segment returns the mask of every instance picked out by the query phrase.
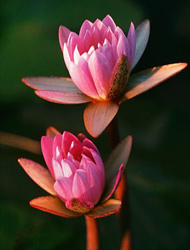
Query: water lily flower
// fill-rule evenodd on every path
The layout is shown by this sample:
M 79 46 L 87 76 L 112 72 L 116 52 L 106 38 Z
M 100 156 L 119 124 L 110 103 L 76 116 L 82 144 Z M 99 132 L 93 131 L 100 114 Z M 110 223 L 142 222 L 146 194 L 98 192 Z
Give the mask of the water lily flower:
M 61 134 L 55 129 L 50 127 L 47 131 L 47 135 L 42 137 L 41 144 L 42 152 L 48 169 L 31 160 L 22 158 L 18 160 L 20 164 L 28 175 L 42 188 L 52 196 L 39 197 L 31 201 L 30 205 L 38 209 L 64 217 L 70 218 L 85 215 L 94 218 L 104 217 L 117 212 L 121 206 L 121 202 L 122 201 L 110 198 L 116 189 L 119 183 L 128 160 L 131 148 L 132 142 L 131 136 L 126 137 L 113 151 L 107 161 L 104 167 L 99 151 L 92 141 L 88 139 L 82 134 L 75 136 L 67 131 Z
M 111 17 L 108 15 L 101 21 L 98 19 L 93 23 L 86 19 L 82 25 L 78 35 L 62 25 L 59 30 L 59 39 L 65 62 L 71 78 L 41 77 L 28 77 L 21 79 L 25 84 L 35 89 L 35 93 L 42 98 L 51 102 L 63 104 L 78 104 L 91 102 L 84 111 L 84 121 L 87 131 L 94 137 L 99 136 L 108 125 L 117 113 L 121 103 L 134 97 L 148 90 L 184 69 L 188 65 L 185 63 L 176 63 L 152 68 L 130 76 L 131 72 L 141 57 L 146 47 L 148 41 L 150 30 L 150 25 L 149 20 L 146 20 L 139 25 L 136 30 L 132 22 L 126 37 L 124 33 L 115 23 Z

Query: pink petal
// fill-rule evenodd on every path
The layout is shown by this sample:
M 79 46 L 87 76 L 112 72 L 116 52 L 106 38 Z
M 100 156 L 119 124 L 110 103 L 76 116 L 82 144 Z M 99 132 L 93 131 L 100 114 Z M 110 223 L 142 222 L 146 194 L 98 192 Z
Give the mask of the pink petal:
M 45 136 L 42 136 L 41 141 L 41 147 L 44 159 L 45 159 L 46 164 L 48 167 L 53 177 L 55 177 L 54 174 L 52 163 L 53 153 L 53 139 L 49 137 Z
M 91 30 L 92 24 L 93 26 L 92 22 L 88 21 L 90 20 L 85 20 L 82 25 L 79 33 L 79 37 L 82 38 L 83 38 L 88 30 Z
M 63 173 L 62 168 L 59 162 L 58 162 L 54 159 L 53 158 L 52 162 L 54 173 L 55 179 L 62 178 L 64 177 Z
M 68 200 L 73 197 L 72 188 L 72 180 L 69 178 L 63 177 L 65 178 L 61 178 L 57 179 L 54 185 L 54 188 L 56 192 L 60 198 L 64 203 Z
M 119 105 L 115 103 L 111 102 L 100 102 L 98 103 L 92 103 L 89 105 L 87 107 L 84 112 L 84 120 L 85 126 L 87 130 L 92 136 L 96 138 L 97 137 L 101 134 L 108 125 L 110 123 L 117 113 L 119 108 Z
M 80 142 L 74 142 L 74 140 L 71 144 L 69 151 L 73 156 L 75 159 L 76 160 L 80 161 L 81 160 L 82 146 Z
M 111 28 L 112 32 L 114 32 L 116 28 L 116 24 L 115 23 L 110 15 L 107 15 L 102 21 L 106 26 Z
M 89 68 L 96 87 L 97 91 L 99 95 L 102 99 L 106 99 L 108 92 L 109 87 L 109 82 L 112 70 L 108 61 L 104 54 L 101 53 L 97 51 L 95 51 L 90 57 L 88 61 Z
M 77 135 L 77 137 L 80 141 L 82 143 L 85 138 L 86 140 L 86 136 L 84 134 L 80 133 Z
M 91 102 L 91 99 L 87 96 L 81 92 L 82 93 L 68 93 L 52 91 L 35 91 L 35 94 L 43 99 L 44 99 L 50 102 L 62 104 L 80 104 L 84 103 Z
M 130 51 L 131 65 L 132 65 L 135 53 L 136 44 L 135 29 L 134 25 L 131 21 L 131 23 L 128 33 L 127 39 L 129 43 Z
M 71 56 L 70 55 L 67 44 L 65 43 L 63 46 L 63 55 L 66 66 L 69 72 L 70 68 Z
M 53 150 L 52 148 L 53 152 L 53 157 L 60 162 L 63 157 L 62 148 L 62 135 L 60 134 L 61 135 L 56 135 L 58 136 L 54 137 L 53 144 Z
M 76 171 L 73 180 L 73 185 L 72 189 L 73 195 L 76 199 L 77 198 L 81 199 L 85 201 L 91 201 L 91 195 L 89 191 L 89 187 L 87 173 L 85 170 L 79 169 L 77 170 Z
M 67 159 L 63 159 L 61 162 L 61 164 L 64 176 L 68 178 L 73 176 L 75 172 L 78 167 L 79 166 L 75 166 L 74 162 L 71 161 Z
M 83 67 L 76 66 L 75 64 L 71 62 L 70 65 L 70 74 L 74 82 L 79 89 L 88 96 L 92 97 L 93 98 L 99 98 L 97 91 L 91 78 L 92 77 L 85 73 L 86 72 L 87 72 L 86 68 L 88 65 L 83 69 Z
M 91 46 L 91 35 L 92 35 L 90 31 L 88 30 L 87 30 L 84 36 L 84 39 L 82 36 L 83 40 L 83 44 L 84 48 L 81 52 L 80 50 L 81 54 L 85 52 L 86 51 L 88 51 Z
M 132 61 L 130 50 L 130 46 L 128 40 L 122 35 L 120 35 L 119 38 L 117 47 L 117 51 L 118 57 L 123 56 L 121 55 L 125 55 L 128 59 L 130 62 L 131 65 Z
M 62 140 L 62 148 L 64 155 L 64 157 L 66 157 L 70 149 L 71 145 L 71 144 L 73 141 L 77 143 L 78 144 L 80 144 L 80 142 L 77 137 L 73 135 L 73 134 L 66 131 L 63 133 Z
M 96 151 L 98 154 L 99 152 L 97 148 L 93 142 L 87 138 L 85 138 L 82 143 L 82 145 L 92 149 Z
M 68 218 L 72 218 L 77 217 L 82 215 L 78 213 L 77 213 L 66 208 L 63 202 L 61 202 L 58 198 L 50 196 L 47 196 L 43 197 L 39 197 L 34 199 L 30 201 L 30 205 L 35 208 L 46 212 L 54 214 L 60 216 Z
M 111 199 L 107 201 L 106 202 L 95 207 L 91 212 L 86 215 L 93 218 L 100 218 L 108 216 L 115 213 L 119 211 L 121 207 L 121 201 L 115 199 Z
M 95 163 L 100 174 L 101 181 L 104 182 L 105 182 L 105 171 L 103 162 L 99 154 L 94 151 L 95 150 L 90 150 L 91 153 Z
M 102 181 L 101 176 L 95 164 L 91 162 L 89 164 L 88 162 L 87 172 L 87 176 L 89 185 L 89 189 L 91 196 L 91 202 L 94 204 L 96 204 L 99 200 L 102 194 L 104 187 L 104 181 Z
M 53 185 L 54 185 L 54 181 L 49 171 L 45 168 L 41 166 L 41 165 L 37 163 L 27 159 L 21 158 L 22 159 L 18 159 L 19 164 L 21 165 L 24 170 L 30 177 L 34 182 L 42 188 L 49 193 L 53 195 L 56 195 Z
M 68 38 L 71 31 L 67 28 L 63 26 L 60 26 L 59 29 L 59 41 L 61 49 L 63 50 L 63 46 L 65 42 L 66 43 Z
M 82 41 L 81 39 L 76 33 L 72 32 L 71 32 L 68 38 L 67 45 L 67 46 L 71 60 L 73 61 L 74 51 L 77 44 L 79 50 L 79 52 L 82 45 Z

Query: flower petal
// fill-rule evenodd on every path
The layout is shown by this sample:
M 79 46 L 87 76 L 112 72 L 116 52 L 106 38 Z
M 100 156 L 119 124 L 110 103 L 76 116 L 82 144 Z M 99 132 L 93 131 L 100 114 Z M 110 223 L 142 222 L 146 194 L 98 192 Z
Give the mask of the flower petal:
M 145 70 L 133 75 L 129 80 L 126 87 L 127 91 L 125 95 L 124 100 L 133 98 L 133 97 L 138 95 L 154 87 L 160 83 L 166 80 L 172 76 L 183 70 L 187 65 L 187 63 L 173 63 L 175 64 L 170 64 Z
M 84 112 L 84 120 L 85 126 L 90 135 L 96 138 L 97 137 L 101 134 L 108 125 L 110 123 L 117 113 L 119 108 L 119 105 L 115 103 L 111 102 L 101 102 L 97 103 L 92 103 L 89 105 L 87 107 Z
M 66 43 L 68 38 L 71 31 L 67 28 L 63 26 L 60 26 L 59 29 L 59 41 L 61 49 L 62 51 L 63 49 L 64 43 Z
M 34 182 L 42 188 L 49 193 L 53 195 L 56 195 L 56 193 L 54 189 L 54 181 L 49 171 L 45 168 L 39 164 L 33 161 L 28 159 L 21 158 L 19 159 L 18 160 L 19 164 L 21 165 L 24 170 L 30 177 Z
M 130 52 L 131 64 L 133 64 L 133 61 L 135 53 L 136 44 L 135 29 L 134 25 L 131 21 L 131 23 L 128 33 L 127 39 L 129 43 L 130 48 Z
M 81 216 L 81 214 L 77 213 L 66 208 L 63 202 L 60 201 L 57 197 L 47 196 L 42 196 L 44 197 L 39 197 L 34 199 L 30 201 L 30 205 L 35 208 L 46 212 L 54 214 L 60 216 L 68 218 L 73 218 Z
M 115 31 L 116 27 L 116 25 L 114 21 L 110 15 L 107 15 L 102 21 L 102 23 L 108 27 L 110 27 L 113 33 Z
M 105 170 L 106 182 L 105 193 L 106 191 L 106 190 L 110 185 L 117 175 L 121 164 L 123 164 L 123 172 L 125 168 L 128 161 L 131 149 L 132 143 L 132 136 L 127 136 L 114 148 L 107 160 L 105 164 Z
M 136 47 L 135 54 L 132 66 L 132 68 L 134 68 L 140 59 L 147 45 L 149 37 L 150 31 L 150 22 L 148 19 L 144 21 L 137 27 L 136 32 Z
M 72 196 L 73 198 L 72 187 L 72 180 L 69 178 L 64 177 L 62 178 L 57 179 L 54 185 L 54 188 L 56 192 L 62 201 L 65 202 L 71 198 Z
M 121 207 L 121 201 L 115 199 L 111 199 L 107 201 L 106 202 L 95 207 L 90 213 L 89 213 L 85 215 L 93 218 L 99 218 L 108 216 L 115 213 L 119 211 Z
M 76 171 L 73 180 L 73 185 L 72 189 L 73 195 L 74 197 L 85 201 L 90 201 L 92 200 L 91 195 L 89 189 L 89 187 L 87 173 L 85 170 L 79 169 L 77 170 Z
M 27 78 L 22 78 L 22 81 L 28 86 L 34 89 L 40 90 L 55 91 L 69 93 L 81 93 L 81 92 L 73 82 L 70 78 L 49 77 L 25 77 Z
M 99 95 L 102 99 L 106 99 L 109 87 L 110 87 L 109 85 L 112 69 L 107 59 L 104 54 L 99 52 L 96 50 L 90 57 L 88 61 L 89 68 L 96 88 Z
M 49 137 L 53 138 L 57 135 L 60 135 L 60 132 L 56 129 L 55 128 L 50 126 L 50 127 L 47 128 L 46 132 L 46 136 Z
M 42 136 L 41 141 L 41 147 L 44 159 L 53 177 L 54 177 L 54 173 L 52 164 L 53 150 L 53 139 L 49 137 L 45 136 Z
M 80 104 L 84 103 L 91 102 L 91 99 L 87 96 L 81 92 L 82 93 L 66 93 L 62 92 L 50 91 L 36 90 L 35 92 L 37 96 L 41 97 L 41 98 L 46 100 L 50 102 L 62 104 Z
M 117 188 L 118 186 L 124 171 L 124 168 L 122 163 L 117 174 L 115 177 L 109 184 L 105 189 L 103 194 L 100 200 L 101 203 L 106 201 L 110 198 Z
M 62 149 L 64 153 L 64 157 L 66 157 L 68 153 L 71 146 L 71 144 L 73 141 L 77 144 L 81 144 L 78 138 L 71 133 L 66 131 L 64 131 L 62 138 Z
M 70 64 L 69 71 L 72 78 L 75 83 L 80 90 L 87 95 L 92 97 L 93 98 L 97 98 L 99 97 L 96 89 L 94 85 L 94 83 L 90 74 L 88 74 L 88 65 L 85 61 L 85 59 L 81 58 L 79 62 L 79 66 L 76 65 L 72 62 L 70 62 Z

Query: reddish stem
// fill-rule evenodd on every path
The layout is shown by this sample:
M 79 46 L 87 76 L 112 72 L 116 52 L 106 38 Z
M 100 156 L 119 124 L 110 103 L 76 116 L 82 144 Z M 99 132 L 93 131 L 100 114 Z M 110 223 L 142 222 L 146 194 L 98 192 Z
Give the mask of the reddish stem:
M 131 250 L 131 237 L 130 222 L 129 203 L 128 191 L 126 177 L 127 176 L 123 175 L 119 185 L 115 193 L 115 197 L 120 200 L 122 200 L 122 207 L 120 213 L 121 237 L 121 250 Z M 109 125 L 108 127 L 108 131 L 110 142 L 112 149 L 119 143 L 120 139 L 118 130 L 117 117 L 115 117 Z
M 91 218 L 87 216 L 85 216 L 86 222 L 86 236 L 87 240 L 86 245 L 86 250 L 99 250 L 99 239 L 98 224 L 96 219 Z

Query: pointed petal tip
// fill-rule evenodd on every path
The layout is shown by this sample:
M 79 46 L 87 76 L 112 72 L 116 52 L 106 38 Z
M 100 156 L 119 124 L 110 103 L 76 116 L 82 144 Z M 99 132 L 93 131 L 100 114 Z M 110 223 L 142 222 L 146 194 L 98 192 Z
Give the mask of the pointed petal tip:
M 87 106 L 84 112 L 83 118 L 84 116 L 84 122 L 86 129 L 91 136 L 95 138 L 97 138 L 105 129 L 113 119 L 117 113 L 119 108 L 119 105 L 115 103 L 111 102 L 101 102 L 97 103 L 92 103 Z

